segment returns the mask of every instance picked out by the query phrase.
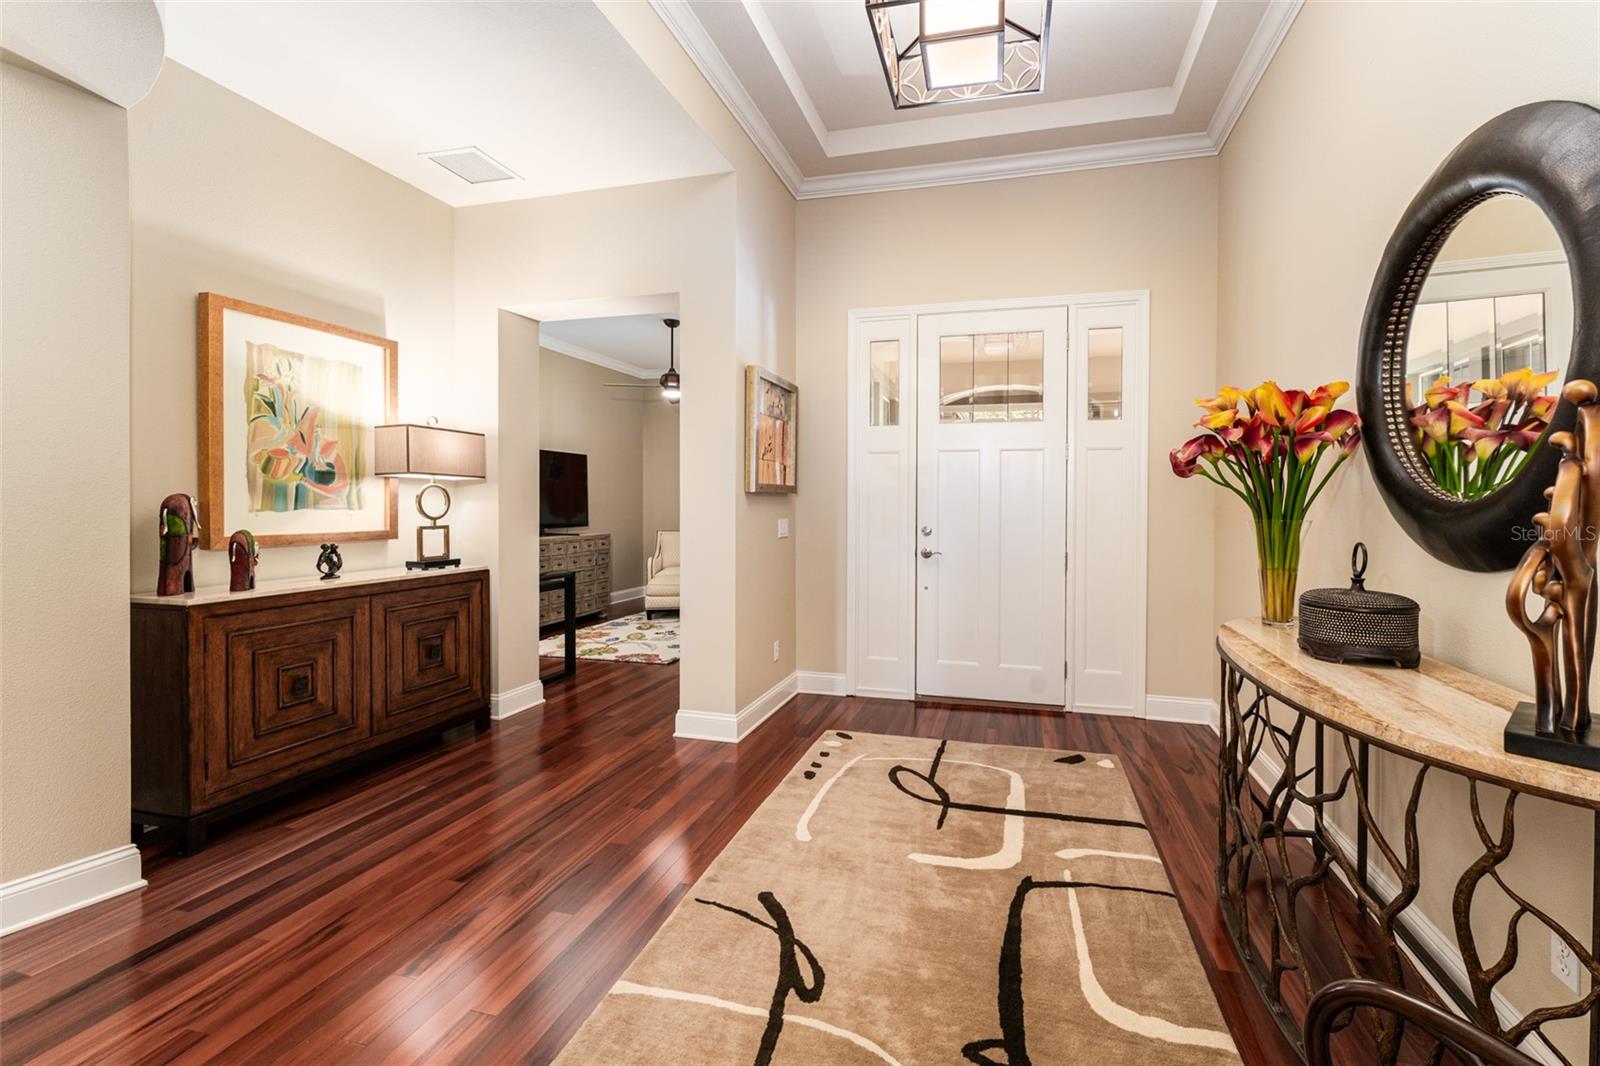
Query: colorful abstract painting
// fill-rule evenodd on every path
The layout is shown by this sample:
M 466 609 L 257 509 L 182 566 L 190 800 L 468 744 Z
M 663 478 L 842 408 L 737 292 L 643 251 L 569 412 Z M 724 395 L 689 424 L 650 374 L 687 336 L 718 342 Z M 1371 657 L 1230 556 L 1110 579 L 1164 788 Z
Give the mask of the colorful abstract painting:
M 305 355 L 268 344 L 246 343 L 246 408 L 249 421 L 246 455 L 249 510 L 279 512 L 318 509 L 359 510 L 366 461 L 362 443 L 368 428 L 359 417 L 358 404 L 363 391 L 363 367 L 348 362 Z
M 377 427 L 396 422 L 398 346 L 393 339 L 210 292 L 199 295 L 200 513 L 202 548 L 225 548 L 228 530 L 248 527 L 262 547 L 395 538 L 399 529 L 395 481 L 377 476 L 373 446 Z

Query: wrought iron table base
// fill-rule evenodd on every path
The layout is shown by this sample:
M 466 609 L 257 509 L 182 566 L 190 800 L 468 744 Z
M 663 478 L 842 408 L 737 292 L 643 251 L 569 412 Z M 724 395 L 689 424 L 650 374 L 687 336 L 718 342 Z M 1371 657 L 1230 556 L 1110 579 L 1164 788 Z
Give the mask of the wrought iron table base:
M 1503 785 L 1402 750 L 1393 753 L 1417 763 L 1397 840 L 1382 831 L 1369 804 L 1372 742 L 1324 720 L 1247 674 L 1221 649 L 1218 891 L 1224 922 L 1245 969 L 1288 1040 L 1305 1057 L 1301 1028 L 1285 997 L 1285 982 L 1293 974 L 1302 987 L 1291 998 L 1303 1004 L 1326 982 L 1348 976 L 1368 977 L 1405 989 L 1407 953 L 1421 964 L 1475 1026 L 1514 1046 L 1532 1035 L 1560 1060 L 1567 1062 L 1541 1028 L 1554 1020 L 1589 1016 L 1589 1064 L 1600 1064 L 1600 1012 L 1593 1009 L 1600 994 L 1600 946 L 1584 942 L 1511 886 L 1500 871 L 1515 842 L 1515 808 L 1521 792 L 1510 788 L 1497 832 L 1486 822 L 1479 800 L 1480 783 Z M 1456 882 L 1451 918 L 1469 982 L 1464 990 L 1403 919 L 1417 895 L 1421 873 L 1417 814 L 1425 783 L 1432 771 L 1457 774 L 1467 780 L 1473 823 L 1483 850 Z M 1503 1026 L 1491 996 L 1517 962 L 1521 921 L 1530 917 L 1559 936 L 1591 978 L 1589 992 L 1568 1002 L 1540 1007 Z M 1515 905 L 1502 945 L 1483 951 L 1469 921 L 1475 893 L 1487 881 L 1497 885 Z M 1308 968 L 1303 909 L 1317 906 L 1318 896 L 1346 972 L 1317 978 Z M 1327 891 L 1352 893 L 1370 943 L 1351 945 L 1335 919 Z M 1406 1033 L 1404 1019 L 1382 1020 L 1376 1034 L 1377 1062 L 1396 1062 Z M 1330 824 L 1328 814 L 1341 800 L 1354 804 L 1354 844 Z M 1372 882 L 1368 853 L 1375 847 L 1395 875 L 1396 885 L 1387 891 Z M 1595 813 L 1594 931 L 1600 930 L 1600 828 L 1600 812 Z M 1261 954 L 1249 938 L 1252 908 L 1265 907 L 1267 951 Z M 1309 731 L 1314 757 L 1310 766 L 1300 764 L 1301 742 Z M 1343 769 L 1326 767 L 1330 747 L 1345 754 Z M 1273 781 L 1256 782 L 1251 767 L 1274 769 Z M 1372 956 L 1371 967 L 1358 966 L 1358 957 Z

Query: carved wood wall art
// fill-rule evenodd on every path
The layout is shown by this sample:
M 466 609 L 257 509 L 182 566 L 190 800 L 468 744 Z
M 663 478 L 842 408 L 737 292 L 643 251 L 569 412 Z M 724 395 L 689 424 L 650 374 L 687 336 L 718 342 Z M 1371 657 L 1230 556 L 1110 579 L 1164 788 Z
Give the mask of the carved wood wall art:
M 1596 535 L 1600 527 L 1600 389 L 1590 380 L 1573 380 L 1563 388 L 1563 398 L 1575 411 L 1574 429 L 1550 434 L 1546 445 L 1559 455 L 1554 484 L 1544 491 L 1549 507 L 1532 518 L 1540 537 L 1525 552 L 1507 588 L 1506 605 L 1512 621 L 1529 641 L 1535 677 L 1535 702 L 1520 704 L 1506 730 L 1507 751 L 1600 769 L 1600 748 L 1589 742 L 1591 677 L 1595 647 L 1596 613 Z
M 161 504 L 158 519 L 161 550 L 156 594 L 165 596 L 194 591 L 193 566 L 193 553 L 199 541 L 199 525 L 195 500 L 187 494 L 178 493 L 167 496 Z

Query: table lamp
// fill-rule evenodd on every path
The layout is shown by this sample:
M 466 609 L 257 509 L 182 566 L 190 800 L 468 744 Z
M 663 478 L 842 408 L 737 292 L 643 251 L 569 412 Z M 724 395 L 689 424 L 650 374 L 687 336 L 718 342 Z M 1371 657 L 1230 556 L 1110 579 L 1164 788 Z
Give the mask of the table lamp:
M 484 434 L 440 427 L 431 417 L 426 425 L 396 424 L 375 427 L 374 458 L 376 476 L 429 479 L 416 496 L 417 511 L 429 523 L 417 528 L 417 558 L 406 563 L 407 569 L 435 569 L 460 565 L 460 559 L 451 556 L 449 526 L 441 523 L 451 505 L 450 495 L 440 480 L 480 480 L 486 478 L 486 447 Z

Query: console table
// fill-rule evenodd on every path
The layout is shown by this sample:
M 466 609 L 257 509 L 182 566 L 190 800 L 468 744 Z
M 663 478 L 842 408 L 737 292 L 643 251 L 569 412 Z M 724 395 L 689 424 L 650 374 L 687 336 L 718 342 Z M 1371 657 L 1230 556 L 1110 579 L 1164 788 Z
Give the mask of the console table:
M 337 580 L 310 578 L 260 582 L 251 592 L 230 593 L 225 586 L 174 596 L 131 596 L 131 705 L 132 819 L 136 838 L 143 825 L 176 827 L 183 851 L 203 848 L 209 823 L 391 749 L 470 721 L 481 731 L 489 726 L 489 570 L 482 566 L 448 571 L 383 570 L 345 573 Z
M 1600 1061 L 1600 857 L 1600 813 L 1593 816 L 1596 856 L 1589 887 L 1594 935 L 1586 942 L 1522 894 L 1545 886 L 1517 884 L 1502 867 L 1515 845 L 1517 799 L 1526 794 L 1600 812 L 1600 774 L 1504 753 L 1501 733 L 1520 694 L 1459 669 L 1425 658 L 1418 670 L 1326 663 L 1299 650 L 1294 631 L 1243 619 L 1222 625 L 1216 642 L 1221 661 L 1220 829 L 1217 872 L 1220 906 L 1231 939 L 1254 984 L 1292 1045 L 1305 1054 L 1297 1011 L 1320 986 L 1353 974 L 1404 988 L 1407 980 L 1402 949 L 1426 970 L 1475 1026 L 1510 1044 L 1550 1045 L 1543 1027 L 1554 1020 L 1588 1016 L 1589 1064 Z M 1427 781 L 1454 774 L 1466 781 L 1465 799 L 1480 850 L 1455 881 L 1449 922 L 1468 979 L 1464 988 L 1416 932 L 1414 907 L 1423 870 L 1416 815 Z M 1555 1003 L 1518 1002 L 1524 1016 L 1503 1024 L 1495 1005 L 1499 984 L 1516 963 L 1519 937 L 1529 966 L 1548 969 L 1550 932 L 1563 939 L 1577 961 L 1582 992 Z M 1418 764 L 1401 808 L 1380 824 L 1369 802 L 1371 751 L 1375 747 Z M 1479 891 L 1509 896 L 1514 917 L 1488 937 L 1470 920 Z M 1352 893 L 1366 926 L 1361 940 L 1334 920 L 1321 892 Z M 1377 1028 L 1373 1062 L 1395 1062 L 1405 1034 L 1402 1025 L 1388 1020 Z M 1314 940 L 1335 945 L 1346 971 L 1320 974 L 1307 947 Z M 1510 790 L 1502 813 L 1486 813 L 1479 801 L 1483 784 Z M 1251 921 L 1265 936 L 1253 941 Z

